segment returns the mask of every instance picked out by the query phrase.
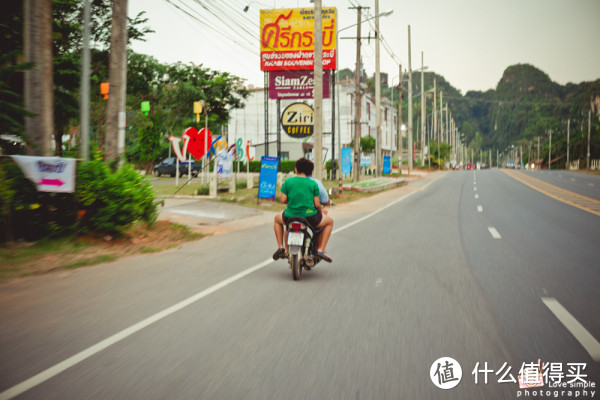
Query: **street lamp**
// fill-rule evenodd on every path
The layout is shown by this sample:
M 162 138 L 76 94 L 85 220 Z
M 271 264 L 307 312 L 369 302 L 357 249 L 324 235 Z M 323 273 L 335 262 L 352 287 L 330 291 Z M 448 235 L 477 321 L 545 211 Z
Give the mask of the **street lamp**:
M 340 114 L 340 93 L 339 76 L 336 82 L 337 102 L 337 117 L 338 121 L 337 125 L 338 135 L 338 153 L 341 161 L 341 137 Z M 339 37 L 340 32 L 349 29 L 358 25 L 360 23 L 356 23 L 338 30 L 336 34 L 336 43 L 338 47 L 337 51 L 336 60 L 336 71 L 339 71 L 338 65 L 340 56 Z M 360 22 L 361 23 L 369 21 L 378 17 L 386 17 L 393 14 L 393 10 L 389 10 L 380 13 L 372 17 L 365 19 Z M 332 169 L 335 162 L 335 158 L 332 158 Z M 332 135 L 332 143 L 334 140 L 335 132 Z M 360 93 L 355 94 L 360 96 Z M 340 172 L 341 170 L 341 163 L 340 165 Z
M 257 3 L 261 5 L 267 7 L 271 7 L 267 5 L 256 1 L 251 1 L 244 7 L 243 11 L 246 12 L 248 12 L 249 8 L 252 3 Z

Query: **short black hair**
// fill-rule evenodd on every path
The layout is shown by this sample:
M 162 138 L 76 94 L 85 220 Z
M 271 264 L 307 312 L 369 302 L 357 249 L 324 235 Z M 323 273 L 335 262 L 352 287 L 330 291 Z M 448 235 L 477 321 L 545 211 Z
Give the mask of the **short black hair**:
M 295 164 L 295 168 L 296 168 L 298 173 L 302 173 L 308 176 L 311 176 L 314 169 L 314 165 L 313 162 L 308 159 L 305 158 L 301 158 L 297 160 Z

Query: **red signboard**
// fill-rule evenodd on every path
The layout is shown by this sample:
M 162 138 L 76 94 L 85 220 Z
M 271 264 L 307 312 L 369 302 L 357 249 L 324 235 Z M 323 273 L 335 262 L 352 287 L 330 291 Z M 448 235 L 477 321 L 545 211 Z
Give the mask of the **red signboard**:
M 294 9 L 279 9 L 261 10 L 260 24 L 261 30 L 261 70 L 265 71 L 288 70 L 314 70 L 314 8 L 296 8 Z M 337 11 L 335 7 L 326 7 L 322 9 L 323 69 L 336 69 L 336 44 L 337 22 Z
M 310 99 L 314 98 L 314 71 L 269 71 L 269 99 Z M 323 73 L 323 98 L 329 98 L 330 94 L 330 74 L 327 69 Z

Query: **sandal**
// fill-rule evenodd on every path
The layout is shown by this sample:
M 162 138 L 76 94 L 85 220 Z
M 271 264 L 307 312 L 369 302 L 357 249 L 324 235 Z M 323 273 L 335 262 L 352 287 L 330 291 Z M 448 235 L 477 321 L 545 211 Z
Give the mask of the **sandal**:
M 280 259 L 281 258 L 285 258 L 285 249 L 283 248 L 279 248 L 273 255 L 273 259 L 276 260 Z
M 332 259 L 324 252 L 318 251 L 317 254 L 318 257 L 327 262 L 330 263 L 332 262 Z

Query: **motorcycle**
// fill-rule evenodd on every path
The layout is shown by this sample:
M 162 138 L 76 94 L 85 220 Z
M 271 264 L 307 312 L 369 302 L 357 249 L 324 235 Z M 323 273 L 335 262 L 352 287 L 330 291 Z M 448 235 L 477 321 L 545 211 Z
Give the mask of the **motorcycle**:
M 317 255 L 317 250 L 318 236 L 322 229 L 316 229 L 310 226 L 305 218 L 299 217 L 291 217 L 287 224 L 288 261 L 292 272 L 292 276 L 294 280 L 299 280 L 303 269 L 309 271 L 321 260 Z

